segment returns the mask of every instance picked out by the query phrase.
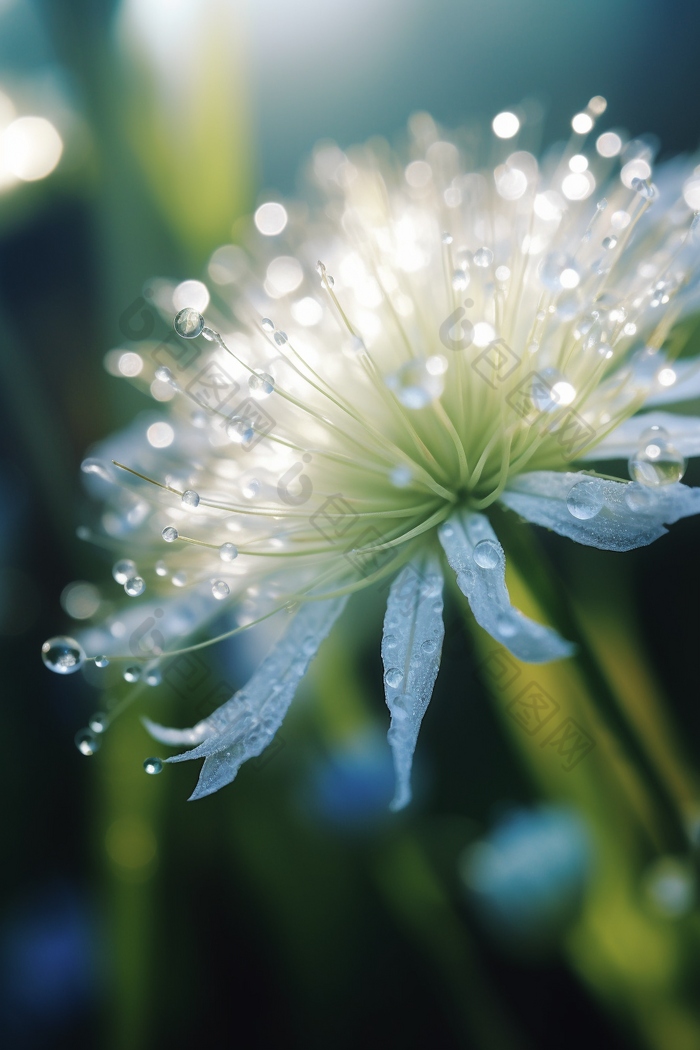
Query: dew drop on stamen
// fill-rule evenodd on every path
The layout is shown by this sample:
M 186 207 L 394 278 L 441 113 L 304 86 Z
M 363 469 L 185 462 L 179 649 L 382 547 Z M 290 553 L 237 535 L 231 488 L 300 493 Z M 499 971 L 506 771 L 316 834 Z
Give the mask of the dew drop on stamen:
M 226 582 L 221 580 L 217 580 L 212 582 L 211 588 L 213 597 L 218 600 L 222 600 L 229 596 L 230 592 L 230 588 Z
M 384 675 L 384 681 L 389 688 L 398 688 L 401 684 L 403 680 L 403 672 L 397 668 L 389 668 Z
M 602 243 L 602 247 L 606 250 L 611 250 L 615 248 L 617 244 L 617 238 L 609 236 L 603 239 Z
M 102 712 L 95 712 L 90 718 L 88 722 L 89 727 L 94 733 L 101 734 L 106 730 L 108 722 L 108 717 L 106 713 Z
M 267 317 L 263 317 L 261 323 L 261 327 L 265 332 L 270 333 L 275 330 L 275 325 L 273 321 Z
M 172 526 L 168 526 L 163 529 L 161 534 L 164 541 L 171 543 L 178 539 L 179 535 L 178 530 Z
M 456 291 L 462 291 L 466 289 L 470 282 L 469 274 L 463 269 L 457 269 L 453 271 L 452 280 L 452 288 Z
M 219 557 L 222 562 L 232 562 L 238 555 L 238 548 L 233 543 L 227 542 L 219 546 Z
M 109 664 L 109 659 L 103 655 L 98 657 L 94 659 L 95 666 L 99 668 L 106 668 Z
M 173 575 L 172 579 L 172 583 L 177 587 L 184 587 L 187 582 L 187 576 L 185 572 L 181 570 Z
M 124 585 L 124 589 L 127 595 L 131 597 L 140 596 L 146 589 L 145 581 L 140 576 L 136 576 L 126 581 Z
M 201 314 L 191 307 L 186 307 L 178 312 L 175 317 L 173 322 L 173 326 L 178 335 L 188 339 L 195 338 L 203 332 L 205 322 Z
M 500 551 L 498 546 L 493 540 L 485 539 L 477 543 L 474 548 L 472 556 L 476 565 L 484 569 L 491 570 L 498 566 L 500 559 Z
M 448 232 L 443 232 L 441 239 L 442 244 L 449 245 L 453 243 L 453 236 Z
M 232 442 L 239 444 L 245 444 L 253 439 L 255 431 L 250 420 L 243 417 L 236 417 L 226 426 L 226 432 Z
M 173 372 L 166 366 L 159 366 L 155 371 L 155 378 L 162 382 L 169 383 L 174 380 Z
M 159 668 L 150 668 L 143 677 L 146 684 L 152 687 L 158 686 L 162 681 L 162 674 Z
M 159 577 L 163 577 L 167 575 L 167 567 L 164 561 L 160 560 L 155 563 L 155 572 Z
M 152 757 L 145 760 L 143 764 L 144 771 L 149 775 L 157 775 L 163 770 L 163 763 L 161 759 L 157 757 Z
M 258 372 L 250 375 L 248 379 L 248 385 L 252 395 L 255 399 L 260 400 L 267 398 L 274 392 L 274 380 L 272 376 L 264 372 Z
M 600 488 L 593 480 L 584 480 L 574 485 L 567 495 L 566 504 L 570 514 L 580 520 L 587 520 L 596 516 L 602 509 L 604 501 Z
M 492 251 L 485 246 L 478 249 L 474 254 L 473 261 L 476 266 L 480 268 L 487 268 L 492 264 L 494 256 Z
M 130 665 L 124 670 L 123 675 L 124 680 L 129 683 L 132 684 L 138 681 L 141 675 L 141 667 L 137 665 Z
M 112 574 L 114 579 L 118 584 L 123 585 L 130 579 L 137 575 L 137 567 L 134 561 L 129 559 L 121 559 L 115 563 L 112 569 Z
M 200 502 L 199 494 L 194 490 L 188 489 L 183 492 L 181 499 L 182 503 L 189 507 L 196 508 Z
M 41 650 L 43 663 L 49 670 L 62 675 L 74 673 L 80 669 L 86 660 L 84 651 L 78 642 L 67 636 L 55 636 L 44 642 Z
M 99 748 L 101 743 L 99 737 L 89 729 L 87 728 L 78 731 L 74 737 L 74 741 L 77 748 L 84 756 L 92 756 Z

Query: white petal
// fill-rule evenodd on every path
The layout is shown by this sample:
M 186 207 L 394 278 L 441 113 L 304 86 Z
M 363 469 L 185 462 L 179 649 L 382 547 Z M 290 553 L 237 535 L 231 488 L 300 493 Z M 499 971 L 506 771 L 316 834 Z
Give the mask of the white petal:
M 450 565 L 456 571 L 458 585 L 467 598 L 476 620 L 487 632 L 521 660 L 536 663 L 552 661 L 573 655 L 575 647 L 551 629 L 532 621 L 511 605 L 505 581 L 505 554 L 487 518 L 483 515 L 466 511 L 458 511 L 439 528 L 438 534 Z M 491 560 L 491 567 L 480 564 Z
M 661 426 L 668 432 L 670 441 L 684 457 L 700 456 L 700 418 L 692 416 L 685 416 L 667 412 L 657 411 L 634 416 L 622 423 L 581 459 L 590 461 L 616 459 L 627 459 L 638 450 L 642 432 L 652 426 Z
M 204 757 L 205 761 L 191 801 L 214 792 L 234 779 L 242 763 L 252 757 L 260 755 L 272 740 L 280 726 L 292 700 L 298 685 L 323 640 L 344 608 L 348 596 L 322 601 L 310 601 L 302 605 L 283 636 L 246 685 L 203 722 L 189 732 L 206 733 L 205 738 L 192 750 L 165 760 L 176 762 Z
M 520 475 L 513 480 L 501 497 L 501 502 L 531 522 L 547 527 L 582 544 L 608 550 L 625 551 L 649 544 L 667 532 L 664 523 L 671 524 L 684 517 L 700 513 L 700 488 L 693 488 L 677 483 L 651 489 L 636 483 L 624 483 L 588 477 L 582 474 L 542 471 Z M 576 517 L 568 505 L 577 506 L 582 492 L 593 511 L 598 504 L 601 508 L 589 518 Z M 573 488 L 580 485 L 585 486 L 571 495 Z
M 654 391 L 645 403 L 645 407 L 668 404 L 700 398 L 700 359 L 695 358 L 669 363 L 668 367 L 676 376 L 676 380 L 671 385 L 665 386 L 656 385 Z
M 392 716 L 388 737 L 392 749 L 396 779 L 395 795 L 389 807 L 396 811 L 407 805 L 411 798 L 410 778 L 413 758 L 421 722 L 431 698 L 439 666 L 444 633 L 442 592 L 444 580 L 438 559 L 432 555 L 422 561 L 411 562 L 401 571 L 391 586 L 384 622 L 382 653 L 386 702 Z

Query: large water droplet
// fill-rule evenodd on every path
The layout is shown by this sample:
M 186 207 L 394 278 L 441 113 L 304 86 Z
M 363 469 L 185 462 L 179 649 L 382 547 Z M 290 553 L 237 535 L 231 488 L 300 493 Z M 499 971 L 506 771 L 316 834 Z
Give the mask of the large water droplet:
M 420 409 L 425 407 L 442 394 L 444 387 L 443 378 L 428 371 L 425 361 L 421 359 L 415 359 L 404 364 L 395 372 L 385 377 L 386 384 L 403 406 L 412 409 Z
M 220 546 L 219 551 L 219 557 L 222 562 L 232 562 L 238 555 L 238 549 L 233 543 L 227 542 Z
M 178 530 L 172 526 L 168 526 L 163 529 L 161 534 L 163 539 L 164 540 L 169 543 L 173 542 L 178 539 L 179 535 Z
M 669 442 L 656 435 L 648 439 L 630 459 L 628 465 L 630 476 L 633 480 L 643 485 L 654 487 L 674 483 L 680 481 L 684 475 L 686 467 L 686 461 L 682 454 Z
M 397 688 L 402 684 L 403 678 L 403 672 L 397 668 L 389 668 L 384 675 L 384 681 L 389 688 Z
M 74 673 L 81 668 L 85 660 L 85 654 L 78 642 L 67 636 L 54 636 L 42 644 L 42 659 L 45 666 L 54 672 L 62 675 Z
M 152 757 L 144 760 L 143 767 L 145 772 L 150 775 L 157 775 L 163 770 L 163 763 L 161 759 L 157 757 Z
M 140 576 L 136 576 L 126 581 L 124 585 L 124 589 L 127 595 L 133 597 L 141 595 L 145 591 L 146 587 L 145 581 Z
M 188 489 L 183 492 L 181 497 L 182 503 L 189 507 L 196 508 L 200 502 L 199 494 L 194 490 Z
M 230 589 L 227 583 L 222 580 L 217 580 L 212 582 L 211 588 L 213 596 L 218 600 L 224 600 L 230 593 Z
M 204 319 L 200 313 L 192 308 L 187 307 L 177 313 L 174 319 L 173 324 L 175 330 L 181 337 L 189 339 L 199 336 L 202 332 L 205 324 Z
M 571 515 L 580 520 L 585 520 L 595 517 L 602 509 L 604 502 L 601 487 L 592 479 L 591 479 L 582 481 L 574 485 L 567 495 L 566 504 Z
M 480 567 L 489 570 L 496 568 L 500 560 L 500 550 L 498 544 L 492 540 L 485 539 L 477 543 L 474 548 L 472 557 L 475 563 Z
M 78 731 L 75 736 L 74 740 L 76 746 L 81 753 L 86 756 L 91 756 L 99 749 L 101 741 L 99 737 L 89 729 L 85 728 Z
M 270 374 L 263 372 L 250 374 L 248 381 L 249 388 L 253 397 L 258 400 L 262 400 L 270 396 L 274 390 L 274 379 Z
M 112 569 L 112 574 L 115 581 L 120 584 L 123 585 L 130 579 L 137 575 L 137 567 L 134 561 L 129 559 L 121 559 L 115 563 Z

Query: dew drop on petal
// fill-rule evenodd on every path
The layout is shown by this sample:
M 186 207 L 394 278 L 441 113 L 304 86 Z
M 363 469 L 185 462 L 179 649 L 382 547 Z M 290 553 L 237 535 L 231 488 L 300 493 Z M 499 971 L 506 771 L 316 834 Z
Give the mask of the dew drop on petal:
M 200 502 L 199 494 L 194 490 L 188 489 L 183 492 L 181 497 L 182 503 L 189 507 L 196 508 Z
M 168 526 L 163 529 L 161 534 L 164 541 L 171 543 L 178 539 L 179 535 L 178 530 L 172 526 Z
M 212 583 L 211 588 L 213 597 L 218 600 L 224 600 L 230 593 L 230 589 L 227 583 L 222 580 L 217 580 Z
M 222 562 L 232 562 L 238 555 L 238 548 L 233 543 L 227 542 L 219 546 L 219 557 Z
M 580 520 L 585 520 L 595 517 L 602 509 L 604 503 L 600 488 L 593 480 L 584 480 L 574 485 L 568 494 L 566 501 L 567 508 L 572 516 Z
M 144 592 L 146 587 L 145 582 L 142 577 L 136 576 L 126 581 L 124 585 L 124 589 L 127 595 L 131 597 L 135 597 L 140 595 Z
M 161 759 L 157 757 L 152 757 L 144 760 L 143 767 L 145 772 L 150 775 L 156 775 L 162 772 L 163 767 L 163 763 Z
M 397 668 L 389 668 L 384 675 L 384 681 L 389 688 L 398 688 L 401 684 L 403 680 L 403 672 Z
M 669 442 L 659 437 L 652 437 L 644 443 L 630 459 L 628 465 L 630 476 L 633 480 L 649 487 L 654 487 L 679 482 L 685 474 L 686 461 L 683 455 Z
M 74 738 L 75 745 L 84 756 L 91 756 L 100 748 L 100 740 L 98 736 L 88 728 L 78 730 Z
M 475 545 L 472 556 L 476 565 L 487 570 L 493 569 L 498 566 L 500 559 L 500 551 L 498 546 L 493 540 L 485 539 Z
M 204 319 L 198 311 L 190 307 L 186 307 L 178 312 L 175 317 L 173 323 L 174 328 L 178 335 L 184 338 L 190 339 L 199 336 L 202 332 L 204 328 Z
M 64 675 L 73 673 L 81 668 L 85 660 L 85 654 L 78 642 L 67 636 L 54 636 L 42 644 L 42 659 L 45 666 L 53 672 Z
M 438 643 L 436 639 L 425 639 L 421 644 L 421 650 L 426 653 L 432 653 L 436 651 Z

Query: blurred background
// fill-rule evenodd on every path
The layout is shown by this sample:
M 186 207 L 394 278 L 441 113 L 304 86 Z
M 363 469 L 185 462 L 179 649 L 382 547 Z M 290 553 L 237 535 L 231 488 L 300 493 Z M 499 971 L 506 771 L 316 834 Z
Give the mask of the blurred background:
M 619 557 L 539 534 L 530 541 L 551 568 L 541 603 L 568 594 L 567 614 L 587 640 L 596 668 L 564 680 L 556 667 L 537 669 L 537 684 L 574 717 L 593 688 L 605 693 L 649 758 L 642 772 L 605 725 L 595 733 L 596 750 L 568 774 L 506 711 L 530 671 L 491 663 L 490 649 L 448 609 L 444 664 L 418 745 L 415 804 L 397 817 L 387 813 L 392 786 L 379 658 L 380 603 L 364 592 L 323 648 L 270 756 L 245 768 L 234 786 L 190 807 L 193 769 L 179 765 L 154 779 L 140 765 L 153 749 L 133 710 L 109 732 L 98 755 L 86 760 L 73 745 L 73 735 L 105 701 L 87 676 L 51 676 L 40 663 L 40 643 L 99 608 L 112 561 L 75 534 L 92 513 L 78 471 L 87 448 L 149 407 L 147 399 L 104 368 L 105 353 L 124 344 L 123 321 L 151 277 L 202 278 L 212 250 L 235 239 L 237 220 L 269 194 L 293 194 L 300 165 L 317 140 L 351 143 L 401 131 L 412 112 L 426 109 L 448 128 L 529 101 L 542 115 L 545 144 L 567 135 L 571 118 L 597 93 L 609 100 L 603 125 L 658 136 L 661 157 L 698 148 L 698 4 L 652 0 L 380 0 L 335 4 L 314 0 L 0 0 L 0 643 L 3 655 L 3 900 L 0 921 L 0 1036 L 7 1047 L 143 1048 L 250 1039 L 255 1046 L 350 1047 L 372 1040 L 391 1046 L 570 1049 L 597 1044 L 679 1050 L 700 1048 L 700 918 L 695 908 L 695 864 L 644 783 L 653 775 L 695 841 L 700 830 L 698 667 L 698 522 L 687 518 L 655 545 Z M 253 657 L 243 644 L 208 649 L 203 681 L 244 682 Z M 194 697 L 165 684 L 154 691 L 151 709 L 160 722 L 188 725 Z M 685 329 L 689 350 L 700 348 L 692 319 Z M 99 589 L 72 591 L 66 585 L 87 579 Z M 513 577 L 514 601 L 532 604 Z M 700 485 L 700 470 L 692 465 L 685 480 Z

